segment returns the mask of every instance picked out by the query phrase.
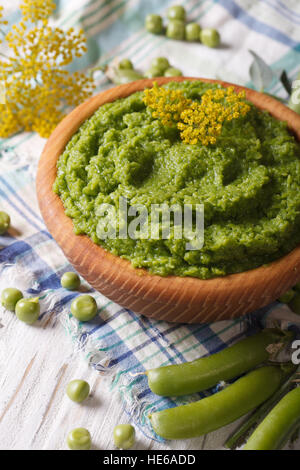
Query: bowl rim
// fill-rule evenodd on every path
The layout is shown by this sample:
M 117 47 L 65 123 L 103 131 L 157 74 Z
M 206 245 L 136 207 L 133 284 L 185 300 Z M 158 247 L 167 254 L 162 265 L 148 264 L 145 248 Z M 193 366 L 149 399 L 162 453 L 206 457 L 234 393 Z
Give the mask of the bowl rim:
M 84 121 L 91 117 L 100 106 L 152 86 L 155 81 L 160 85 L 173 81 L 177 82 L 186 81 L 201 81 L 207 83 L 217 83 L 225 87 L 232 86 L 238 92 L 244 90 L 246 94 L 246 98 L 259 108 L 265 110 L 278 119 L 287 122 L 289 127 L 300 142 L 300 115 L 288 108 L 280 102 L 270 96 L 245 87 L 224 81 L 193 77 L 178 77 L 170 78 L 160 77 L 158 78 L 141 80 L 111 88 L 92 97 L 77 107 L 65 117 L 52 133 L 45 146 L 38 165 L 36 185 L 39 206 L 46 225 L 51 234 L 62 248 L 67 258 L 72 258 L 72 263 L 76 262 L 70 252 L 67 245 L 80 244 L 86 255 L 98 260 L 96 272 L 89 271 L 89 282 L 93 285 L 93 275 L 97 276 L 101 275 L 107 284 L 113 279 L 113 284 L 123 290 L 125 286 L 130 293 L 137 297 L 141 296 L 146 300 L 152 301 L 155 294 L 155 301 L 187 305 L 191 306 L 196 305 L 205 294 L 207 299 L 222 296 L 228 291 L 238 300 L 242 288 L 249 292 L 249 301 L 251 301 L 251 293 L 255 285 L 276 279 L 278 284 L 290 270 L 296 271 L 295 275 L 300 281 L 300 245 L 286 255 L 264 266 L 238 273 L 203 280 L 195 277 L 183 277 L 171 275 L 165 277 L 151 273 L 145 269 L 132 267 L 130 262 L 105 250 L 102 246 L 96 244 L 86 235 L 74 235 L 72 219 L 65 215 L 63 204 L 58 195 L 53 192 L 52 187 L 56 177 L 56 163 L 66 145 Z M 63 234 L 60 226 L 64 227 Z M 84 259 L 79 262 L 84 263 Z

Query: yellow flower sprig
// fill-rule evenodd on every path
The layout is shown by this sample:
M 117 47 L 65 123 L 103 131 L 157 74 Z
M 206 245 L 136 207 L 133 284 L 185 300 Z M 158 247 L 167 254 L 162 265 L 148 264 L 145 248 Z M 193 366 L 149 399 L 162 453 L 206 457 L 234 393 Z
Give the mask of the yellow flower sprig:
M 4 20 L 3 17 L 3 8 L 4 10 L 3 6 L 0 6 L 0 28 L 3 25 L 7 25 L 8 23 L 8 21 Z M 0 45 L 2 42 L 1 37 L 0 39 Z M 1 29 L 1 31 L 4 36 L 4 33 L 2 31 Z
M 0 25 L 6 25 L 9 23 L 5 20 L 3 20 L 3 10 L 4 10 L 3 6 L 0 6 Z
M 24 21 L 28 21 L 35 22 L 39 20 L 43 20 L 48 18 L 56 8 L 56 3 L 52 0 L 23 0 L 23 2 L 20 6 L 21 11 L 24 19 Z
M 192 100 L 185 98 L 183 94 L 180 90 L 169 90 L 158 86 L 156 82 L 155 82 L 152 88 L 144 90 L 144 101 L 147 106 L 153 110 L 152 116 L 161 120 L 163 125 L 170 126 L 179 121 L 182 110 L 187 108 L 192 102 Z
M 1 106 L 0 123 L 0 137 L 7 137 L 21 130 L 38 132 L 42 137 L 48 137 L 56 126 L 64 116 L 63 108 L 75 106 L 91 95 L 94 88 L 93 78 L 81 72 L 71 73 L 64 68 L 73 61 L 74 57 L 81 57 L 86 51 L 86 41 L 82 30 L 76 32 L 72 27 L 65 31 L 59 28 L 53 28 L 49 26 L 48 17 L 55 8 L 55 3 L 50 0 L 43 1 L 23 0 L 21 7 L 23 18 L 19 25 L 14 25 L 6 37 L 7 44 L 12 54 L 0 60 L 0 81 L 5 88 L 6 94 L 6 104 Z M 34 25 L 27 25 L 28 20 Z
M 245 95 L 244 91 L 236 94 L 233 87 L 225 89 L 210 89 L 203 95 L 200 103 L 195 102 L 188 108 L 182 111 L 180 118 L 182 122 L 178 122 L 178 128 L 181 132 L 181 138 L 186 143 L 195 144 L 199 141 L 204 145 L 212 144 L 216 143 L 217 137 L 221 134 L 223 122 L 232 120 L 245 115 L 251 107 L 244 101 Z
M 209 89 L 201 96 L 201 102 L 193 101 L 185 98 L 183 94 L 180 90 L 176 90 L 175 101 L 172 103 L 172 92 L 164 88 L 159 88 L 156 83 L 153 88 L 145 90 L 144 103 L 151 108 L 153 117 L 161 119 L 162 123 L 168 126 L 176 124 L 180 132 L 181 139 L 185 143 L 193 145 L 200 141 L 204 145 L 214 144 L 222 131 L 222 126 L 224 122 L 243 116 L 250 110 L 250 106 L 244 101 L 245 96 L 245 92 L 235 93 L 233 86 L 226 89 Z

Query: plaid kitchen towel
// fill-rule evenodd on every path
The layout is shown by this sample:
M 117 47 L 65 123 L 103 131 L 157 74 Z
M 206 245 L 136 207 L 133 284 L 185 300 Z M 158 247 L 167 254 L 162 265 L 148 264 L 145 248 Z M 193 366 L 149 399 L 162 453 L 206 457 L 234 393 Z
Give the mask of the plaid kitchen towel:
M 1 251 L 0 289 L 13 285 L 20 286 L 30 295 L 40 295 L 42 311 L 39 321 L 43 324 L 55 325 L 58 320 L 63 323 L 77 350 L 82 351 L 91 365 L 112 375 L 112 387 L 119 387 L 126 411 L 149 437 L 158 439 L 151 431 L 146 418 L 148 411 L 187 402 L 195 397 L 186 397 L 170 400 L 159 398 L 149 391 L 143 370 L 157 366 L 177 363 L 218 351 L 266 324 L 272 319 L 297 322 L 297 318 L 286 306 L 276 303 L 241 319 L 201 325 L 181 325 L 152 320 L 140 316 L 115 304 L 85 284 L 83 288 L 96 298 L 99 308 L 99 316 L 90 323 L 80 324 L 69 313 L 71 300 L 79 293 L 69 292 L 60 287 L 60 276 L 72 268 L 47 230 L 37 207 L 34 182 L 37 163 L 45 141 L 33 133 L 24 133 L 0 141 L 0 207 L 11 215 L 12 227 L 8 234 L 0 237 Z M 300 61 L 300 3 L 294 0 L 176 0 L 175 4 L 184 4 L 190 21 L 197 21 L 204 27 L 215 27 L 221 32 L 222 46 L 217 49 L 210 49 L 198 44 L 191 44 L 169 40 L 165 37 L 148 34 L 144 28 L 144 19 L 147 13 L 164 13 L 173 0 L 58 0 L 53 22 L 61 27 L 82 26 L 88 38 L 88 52 L 86 56 L 75 61 L 74 69 L 83 69 L 96 64 L 106 64 L 129 56 L 137 69 L 146 70 L 152 57 L 165 55 L 173 65 L 183 70 L 184 75 L 222 79 L 250 86 L 248 70 L 251 62 L 250 48 L 261 56 L 275 69 L 285 69 L 292 80 L 297 74 Z M 10 25 L 19 20 L 18 1 L 2 0 L 0 4 L 5 7 L 5 16 Z M 112 86 L 104 75 L 98 74 L 97 92 Z M 272 83 L 267 92 L 286 98 L 278 83 Z

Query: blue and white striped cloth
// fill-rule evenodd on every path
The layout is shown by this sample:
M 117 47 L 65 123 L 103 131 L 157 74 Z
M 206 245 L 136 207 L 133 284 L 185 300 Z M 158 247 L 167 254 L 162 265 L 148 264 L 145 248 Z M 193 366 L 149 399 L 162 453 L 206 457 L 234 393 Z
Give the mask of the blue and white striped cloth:
M 58 319 L 62 321 L 76 348 L 83 351 L 89 362 L 95 367 L 113 375 L 112 386 L 119 387 L 126 412 L 140 425 L 142 430 L 153 438 L 146 417 L 150 409 L 158 409 L 189 401 L 192 397 L 170 400 L 158 398 L 149 391 L 145 376 L 139 373 L 151 367 L 182 362 L 220 350 L 274 318 L 288 321 L 296 318 L 286 307 L 277 303 L 241 319 L 202 325 L 179 325 L 151 320 L 124 309 L 85 286 L 96 298 L 99 308 L 99 317 L 89 324 L 78 324 L 69 314 L 70 301 L 78 294 L 65 291 L 60 285 L 60 275 L 72 268 L 46 229 L 37 206 L 34 183 L 37 162 L 45 141 L 33 133 L 24 133 L 0 141 L 0 207 L 11 215 L 12 227 L 7 235 L 0 237 L 1 251 L 0 289 L 12 284 L 22 285 L 29 295 L 39 295 L 42 303 L 40 322 L 54 325 Z M 82 26 L 88 38 L 88 53 L 84 58 L 76 60 L 74 69 L 84 69 L 91 65 L 108 63 L 115 59 L 130 57 L 137 69 L 146 70 L 152 57 L 165 55 L 174 66 L 181 68 L 186 76 L 218 78 L 250 86 L 248 70 L 252 59 L 248 51 L 252 49 L 264 58 L 275 69 L 285 69 L 292 80 L 297 75 L 300 62 L 300 3 L 296 0 L 176 0 L 71 0 L 57 0 L 58 7 L 53 22 L 63 27 Z M 197 21 L 204 27 L 215 27 L 221 32 L 222 47 L 212 50 L 201 45 L 172 41 L 164 37 L 148 35 L 143 26 L 145 15 L 149 13 L 165 13 L 166 8 L 174 3 L 185 5 L 189 21 Z M 10 24 L 19 20 L 18 1 L 2 0 Z M 100 73 L 97 92 L 112 86 Z M 285 98 L 285 94 L 276 82 L 267 91 Z

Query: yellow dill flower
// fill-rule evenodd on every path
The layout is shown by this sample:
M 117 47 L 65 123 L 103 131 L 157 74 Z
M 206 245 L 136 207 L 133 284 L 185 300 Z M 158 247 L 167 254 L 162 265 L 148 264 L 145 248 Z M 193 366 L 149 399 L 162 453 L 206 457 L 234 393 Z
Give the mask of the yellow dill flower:
M 52 0 L 24 0 L 20 6 L 21 11 L 25 21 L 35 22 L 39 20 L 44 20 L 48 18 L 56 8 L 56 3 Z
M 174 125 L 179 120 L 181 111 L 191 104 L 192 100 L 185 98 L 183 94 L 180 90 L 169 90 L 158 86 L 156 82 L 155 82 L 152 88 L 144 90 L 144 96 L 143 100 L 146 105 L 153 110 L 152 115 L 162 121 L 163 125 L 170 126 Z
M 3 6 L 0 6 L 0 25 L 7 25 L 8 23 L 7 21 L 2 19 L 3 17 L 3 10 L 4 10 Z
M 244 115 L 250 110 L 250 106 L 244 101 L 245 93 L 243 92 L 236 94 L 233 87 L 229 87 L 226 89 L 210 89 L 204 93 L 200 103 L 195 102 L 188 108 L 182 111 L 177 127 L 181 131 L 180 135 L 183 141 L 188 144 L 195 144 L 199 141 L 204 145 L 215 144 L 218 137 L 222 131 L 222 125 L 224 121 L 230 121 Z
M 7 44 L 11 52 L 9 56 L 0 60 L 0 81 L 6 88 L 6 99 L 5 110 L 0 113 L 0 137 L 6 137 L 21 130 L 38 132 L 42 137 L 48 137 L 56 126 L 64 116 L 63 108 L 77 105 L 91 95 L 95 87 L 93 78 L 81 72 L 71 73 L 65 70 L 65 66 L 71 63 L 75 57 L 80 57 L 86 50 L 86 41 L 82 30 L 76 32 L 72 27 L 65 31 L 59 28 L 53 28 L 49 26 L 45 11 L 49 12 L 53 11 L 53 2 L 33 2 L 24 0 L 22 4 L 25 20 L 29 18 L 35 21 L 41 18 L 42 24 L 31 27 L 23 21 L 13 26 L 11 31 L 6 35 Z M 28 16 L 28 8 L 35 4 L 32 15 Z M 39 15 L 38 9 L 43 10 Z
M 5 105 L 1 106 L 1 118 L 0 129 L 1 137 L 8 137 L 12 134 L 17 132 L 21 130 L 21 126 L 18 120 L 18 111 L 17 106 L 3 106 Z
M 0 6 L 0 31 L 3 36 L 6 34 L 2 31 L 1 26 L 3 25 L 7 25 L 8 23 L 7 21 L 3 19 L 3 6 Z M 2 41 L 0 38 L 0 43 L 1 45 Z
M 224 121 L 229 121 L 245 115 L 251 108 L 244 100 L 245 96 L 245 92 L 235 93 L 233 86 L 226 89 L 209 89 L 201 96 L 201 102 L 194 102 L 190 99 L 186 99 L 180 90 L 169 90 L 160 88 L 155 83 L 153 87 L 144 91 L 144 103 L 151 108 L 153 117 L 160 119 L 164 125 L 172 125 L 177 122 L 177 127 L 180 131 L 180 136 L 184 143 L 190 144 L 194 145 L 200 141 L 203 145 L 215 144 L 218 137 L 222 131 L 222 125 Z

